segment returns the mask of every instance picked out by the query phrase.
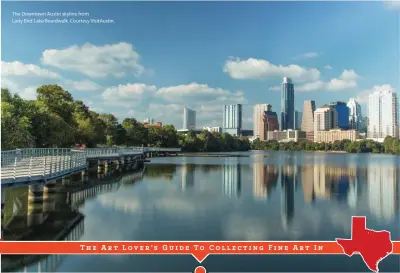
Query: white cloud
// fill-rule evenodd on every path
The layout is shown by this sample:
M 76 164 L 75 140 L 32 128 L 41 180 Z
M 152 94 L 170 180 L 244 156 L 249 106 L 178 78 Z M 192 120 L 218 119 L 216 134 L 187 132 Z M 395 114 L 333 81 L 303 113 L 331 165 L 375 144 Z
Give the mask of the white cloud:
M 344 70 L 342 74 L 338 78 L 334 78 L 327 82 L 324 82 L 320 80 L 306 83 L 297 87 L 295 87 L 295 91 L 303 92 L 320 91 L 334 91 L 350 89 L 357 87 L 357 79 L 359 79 L 359 75 L 352 70 Z
M 328 65 L 325 65 L 324 68 L 328 70 L 332 70 L 332 66 Z
M 102 89 L 103 87 L 96 83 L 90 80 L 84 80 L 78 81 L 66 80 L 65 82 L 67 87 L 65 88 L 72 89 L 78 91 L 97 91 Z
M 400 11 L 400 1 L 398 0 L 385 0 L 384 3 L 384 4 L 387 9 L 396 11 Z
M 309 69 L 293 64 L 287 66 L 281 65 L 275 65 L 266 60 L 260 59 L 250 58 L 246 60 L 242 60 L 238 58 L 234 58 L 226 61 L 223 71 L 235 79 L 260 79 L 278 77 L 290 77 L 294 80 L 298 82 L 316 81 L 320 78 L 320 73 L 318 69 L 313 68 Z
M 364 90 L 358 93 L 356 97 L 356 101 L 361 104 L 367 104 L 368 102 L 368 96 L 373 93 L 379 91 L 391 90 L 395 91 L 395 89 L 389 84 L 384 84 L 382 85 L 377 85 L 369 89 Z
M 48 49 L 43 52 L 41 60 L 43 64 L 55 67 L 64 70 L 78 72 L 91 77 L 97 78 L 109 76 L 122 77 L 128 75 L 134 75 L 138 76 L 144 73 L 145 71 L 144 67 L 140 64 L 140 57 L 138 53 L 133 50 L 133 46 L 130 44 L 121 42 L 117 44 L 109 44 L 101 46 L 98 46 L 87 43 L 81 46 L 74 45 L 64 49 Z
M 152 85 L 148 85 L 141 83 L 127 83 L 129 84 L 124 84 L 107 88 L 102 94 L 103 99 L 107 102 L 110 101 L 117 101 L 126 102 L 130 100 L 135 100 L 142 99 L 146 97 L 151 97 L 157 90 L 156 86 Z
M 308 59 L 315 58 L 319 57 L 319 53 L 315 52 L 307 52 L 305 53 L 304 53 L 293 58 L 294 59 Z
M 56 73 L 46 69 L 40 68 L 39 66 L 32 64 L 24 64 L 20 62 L 16 61 L 12 62 L 3 62 L 2 60 L 1 65 L 1 71 L 2 77 L 15 77 L 26 76 L 24 77 L 30 76 L 47 78 L 54 79 L 61 78 L 59 77 L 61 76 Z

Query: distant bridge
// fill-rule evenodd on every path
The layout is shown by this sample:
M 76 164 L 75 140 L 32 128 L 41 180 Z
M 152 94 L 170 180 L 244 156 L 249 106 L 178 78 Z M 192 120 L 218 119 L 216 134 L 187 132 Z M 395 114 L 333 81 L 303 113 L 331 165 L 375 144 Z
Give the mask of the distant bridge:
M 45 183 L 48 181 L 58 179 L 82 171 L 86 170 L 89 160 L 96 160 L 100 163 L 108 164 L 112 160 L 118 164 L 122 164 L 133 161 L 144 160 L 147 156 L 176 154 L 182 150 L 178 148 L 137 147 L 122 148 L 110 147 L 108 148 L 89 148 L 82 150 L 63 148 L 37 148 L 19 149 L 1 152 L 1 183 L 2 187 L 7 187 L 22 186 L 26 184 L 39 183 Z

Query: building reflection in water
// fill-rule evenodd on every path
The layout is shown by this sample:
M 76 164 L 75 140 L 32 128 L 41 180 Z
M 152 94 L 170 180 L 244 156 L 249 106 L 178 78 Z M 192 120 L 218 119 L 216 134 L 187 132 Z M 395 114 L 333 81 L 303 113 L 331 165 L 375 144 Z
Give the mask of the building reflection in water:
M 264 164 L 264 158 L 262 153 L 261 158 L 255 158 L 253 165 L 253 195 L 255 199 L 266 199 L 271 193 L 272 189 L 276 186 L 279 174 L 278 169 L 275 165 L 271 164 Z
M 235 157 L 231 157 L 233 158 L 227 158 L 225 159 L 225 163 L 223 166 L 222 177 L 223 175 L 223 191 L 225 196 L 232 197 L 239 197 L 241 192 L 241 170 L 239 162 L 239 159 Z
M 185 164 L 181 166 L 181 187 L 182 191 L 186 191 L 186 189 L 195 187 L 194 186 L 194 181 L 195 177 L 194 176 L 194 172 L 195 166 L 192 164 L 183 163 Z
M 294 214 L 295 205 L 294 207 L 295 188 L 295 169 L 293 165 L 289 162 L 281 167 L 281 171 L 280 175 L 281 179 L 281 213 L 282 227 L 285 229 L 290 227 Z
M 368 184 L 368 197 L 370 212 L 379 219 L 384 220 L 391 220 L 397 213 L 399 209 L 398 169 L 392 167 L 388 167 L 383 164 L 375 163 L 371 163 L 368 168 L 368 174 L 367 178 Z

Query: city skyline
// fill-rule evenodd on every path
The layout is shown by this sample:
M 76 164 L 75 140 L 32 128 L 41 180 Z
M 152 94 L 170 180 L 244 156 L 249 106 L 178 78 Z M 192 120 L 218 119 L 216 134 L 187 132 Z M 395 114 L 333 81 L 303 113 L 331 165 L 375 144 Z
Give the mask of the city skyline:
M 295 85 L 295 110 L 301 111 L 304 100 L 315 100 L 317 107 L 333 100 L 347 101 L 351 97 L 356 98 L 362 106 L 364 116 L 366 112 L 365 104 L 369 93 L 386 87 L 399 88 L 399 69 L 392 56 L 399 56 L 396 22 L 399 14 L 378 2 L 302 3 L 224 3 L 220 2 L 200 3 L 114 3 L 62 2 L 56 3 L 4 2 L 3 7 L 3 36 L 2 87 L 7 87 L 13 92 L 18 92 L 25 98 L 33 98 L 35 88 L 43 84 L 58 83 L 78 99 L 83 100 L 93 111 L 114 113 L 120 120 L 130 116 L 142 121 L 149 116 L 166 124 L 173 124 L 180 129 L 183 105 L 196 110 L 199 128 L 206 126 L 221 126 L 222 114 L 221 105 L 228 104 L 250 105 L 268 102 L 280 116 L 281 79 L 289 76 Z M 114 25 L 20 25 L 11 23 L 13 11 L 39 12 L 44 10 L 53 11 L 79 8 L 97 16 L 116 20 Z M 252 112 L 244 111 L 243 128 L 253 128 Z M 250 23 L 242 13 L 244 9 L 255 20 Z M 143 22 L 153 22 L 144 28 L 137 27 Z M 159 15 L 161 10 L 169 15 L 162 20 Z M 279 18 L 282 13 L 286 14 L 292 19 Z M 203 21 L 205 12 L 209 20 Z M 188 17 L 177 16 L 184 12 Z M 360 48 L 359 43 L 369 45 Z M 38 35 L 44 38 L 37 42 Z

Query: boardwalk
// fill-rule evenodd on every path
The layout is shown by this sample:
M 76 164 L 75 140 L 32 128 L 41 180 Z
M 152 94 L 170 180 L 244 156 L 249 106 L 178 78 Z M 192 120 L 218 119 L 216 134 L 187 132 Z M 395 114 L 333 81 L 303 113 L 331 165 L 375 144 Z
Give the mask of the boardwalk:
M 130 159 L 144 159 L 148 153 L 176 153 L 181 150 L 178 148 L 145 148 L 141 147 L 119 148 L 112 147 L 110 148 L 90 148 L 83 150 L 78 150 L 62 148 L 57 148 L 43 149 L 39 148 L 29 149 L 20 149 L 9 151 L 1 151 L 1 183 L 3 187 L 17 186 L 32 183 L 42 183 L 47 181 L 60 178 L 86 169 L 88 160 L 114 160 L 123 161 L 127 158 Z

